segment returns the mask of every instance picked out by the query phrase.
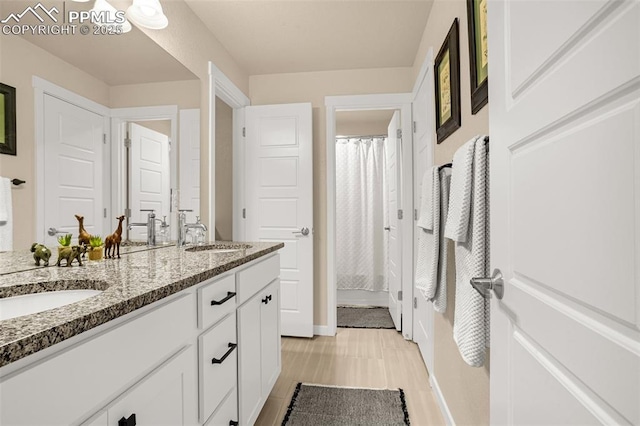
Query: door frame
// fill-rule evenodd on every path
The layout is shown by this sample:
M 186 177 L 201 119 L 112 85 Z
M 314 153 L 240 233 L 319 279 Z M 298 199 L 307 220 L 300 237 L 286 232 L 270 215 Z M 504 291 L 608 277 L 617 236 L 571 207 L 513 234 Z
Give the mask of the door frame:
M 337 293 L 336 248 L 336 185 L 335 178 L 336 164 L 335 157 L 336 113 L 340 111 L 387 110 L 400 110 L 402 134 L 402 207 L 405 219 L 401 221 L 402 249 L 402 333 L 405 339 L 409 340 L 413 338 L 413 212 L 413 168 L 412 93 L 396 93 L 392 94 L 382 94 L 331 96 L 325 97 L 326 117 L 326 143 L 327 227 L 327 316 L 328 322 L 326 326 L 314 326 L 314 334 L 335 336 L 337 326 Z
M 202 184 L 203 177 L 201 172 L 201 188 L 209 187 L 209 221 L 207 225 L 210 230 L 210 235 L 215 235 L 215 143 L 215 135 L 216 131 L 215 124 L 215 98 L 218 97 L 233 109 L 232 139 L 233 153 L 233 183 L 232 236 L 233 241 L 243 241 L 245 237 L 245 223 L 242 216 L 242 211 L 245 205 L 245 172 L 244 139 L 242 132 L 245 124 L 245 107 L 250 105 L 250 100 L 211 60 L 208 65 L 209 93 L 208 98 L 209 126 L 205 134 L 209 143 L 207 173 L 205 177 L 210 182 L 208 186 Z
M 168 120 L 171 124 L 171 133 L 169 141 L 170 151 L 170 188 L 177 189 L 178 176 L 177 161 L 177 152 L 179 143 L 178 136 L 178 105 L 166 105 L 164 106 L 156 106 L 117 108 L 111 110 L 111 155 L 112 169 L 116 171 L 113 180 L 113 186 L 111 194 L 111 204 L 116 215 L 122 213 L 126 204 L 126 168 L 127 160 L 124 142 L 126 135 L 126 123 L 134 121 L 161 121 Z M 177 224 L 177 212 L 173 208 L 173 200 L 170 199 L 170 214 L 169 223 Z M 177 239 L 177 231 L 176 226 L 170 226 L 171 239 Z
M 35 158 L 36 188 L 44 188 L 45 183 L 44 166 L 45 162 L 44 143 L 44 95 L 49 95 L 71 104 L 99 115 L 103 117 L 104 132 L 106 140 L 110 140 L 110 122 L 111 110 L 107 107 L 37 76 L 32 76 L 32 83 L 34 94 L 35 136 Z M 105 175 L 103 182 L 103 206 L 107 209 L 106 217 L 102 218 L 102 228 L 107 229 L 110 222 L 108 219 L 111 215 L 111 205 L 108 195 L 111 190 L 111 176 L 112 176 L 109 147 L 105 142 L 103 148 L 103 168 Z M 36 240 L 45 241 L 45 195 L 44 190 L 36 191 Z

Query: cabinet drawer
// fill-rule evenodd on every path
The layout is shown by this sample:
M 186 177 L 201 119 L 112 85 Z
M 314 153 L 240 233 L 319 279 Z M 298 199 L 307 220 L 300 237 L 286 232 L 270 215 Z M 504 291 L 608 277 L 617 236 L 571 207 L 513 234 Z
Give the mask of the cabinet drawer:
M 233 388 L 226 397 L 216 412 L 212 417 L 204 426 L 228 426 L 238 421 L 237 398 L 237 388 Z
M 237 273 L 237 282 L 238 304 L 242 304 L 280 275 L 280 258 L 278 253 L 276 255 L 269 258 Z
M 235 311 L 236 306 L 235 285 L 235 275 L 231 275 L 204 286 L 198 289 L 198 299 L 199 303 L 198 312 L 198 322 L 199 328 L 204 329 L 214 324 L 220 319 L 230 313 Z
M 236 322 L 235 315 L 229 315 L 227 318 L 212 328 L 204 332 L 199 338 L 199 399 L 200 421 L 203 422 L 215 411 L 229 391 L 237 385 L 237 353 Z

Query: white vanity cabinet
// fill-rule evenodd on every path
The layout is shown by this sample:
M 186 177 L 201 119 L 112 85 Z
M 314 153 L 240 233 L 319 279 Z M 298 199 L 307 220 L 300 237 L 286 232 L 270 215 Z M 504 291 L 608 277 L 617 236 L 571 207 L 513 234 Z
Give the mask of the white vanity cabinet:
M 238 309 L 237 313 L 238 321 L 239 365 L 238 370 L 239 412 L 239 420 L 241 425 L 250 425 L 254 423 L 258 416 L 281 371 L 280 316 L 280 283 L 278 278 L 279 270 L 279 258 L 272 258 L 258 265 L 253 269 L 243 271 L 237 274 L 238 293 L 243 295 L 244 302 Z M 255 290 L 253 294 L 241 291 L 244 285 Z
M 280 348 L 279 255 L 275 253 L 253 261 L 60 343 L 0 369 L 0 425 L 74 425 L 109 426 L 249 425 L 254 423 L 281 370 Z

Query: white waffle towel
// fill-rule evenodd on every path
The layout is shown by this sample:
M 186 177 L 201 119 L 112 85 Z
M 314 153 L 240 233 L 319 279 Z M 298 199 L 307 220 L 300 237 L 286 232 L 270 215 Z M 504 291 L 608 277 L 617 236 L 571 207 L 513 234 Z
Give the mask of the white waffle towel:
M 420 218 L 417 223 L 418 229 L 418 247 L 416 271 L 416 286 L 427 300 L 432 300 L 436 294 L 438 279 L 437 281 L 438 266 L 440 217 L 439 213 L 440 207 L 440 188 L 438 168 L 439 167 L 435 166 L 425 172 L 421 193 L 422 198 L 421 205 Z
M 12 208 L 11 180 L 8 178 L 0 177 L 0 251 L 11 251 L 13 248 L 13 231 Z
M 439 172 L 440 176 L 440 223 L 439 227 L 440 231 L 438 236 L 439 244 L 438 275 L 438 283 L 436 292 L 433 301 L 435 311 L 441 313 L 445 313 L 447 305 L 447 245 L 444 239 L 444 232 L 445 224 L 448 213 L 448 209 L 451 175 L 451 168 L 445 168 Z
M 456 287 L 454 330 L 454 337 L 462 357 L 469 365 L 479 367 L 484 365 L 486 350 L 489 340 L 489 309 L 487 301 L 470 284 L 471 278 L 489 276 L 489 230 L 488 226 L 489 216 L 488 159 L 483 136 L 471 140 L 461 147 L 455 155 L 451 187 L 451 203 L 446 225 L 445 236 L 455 241 Z M 472 155 L 472 161 L 465 161 L 470 151 Z

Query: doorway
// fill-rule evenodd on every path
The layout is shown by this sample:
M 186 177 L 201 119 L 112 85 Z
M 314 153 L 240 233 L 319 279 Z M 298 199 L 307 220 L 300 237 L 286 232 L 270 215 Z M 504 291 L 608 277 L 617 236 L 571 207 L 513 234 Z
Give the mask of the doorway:
M 395 328 L 402 331 L 404 339 L 411 339 L 413 334 L 412 321 L 412 283 L 413 279 L 412 262 L 412 226 L 413 198 L 412 171 L 411 94 L 391 94 L 385 95 L 333 96 L 324 98 L 327 109 L 327 233 L 328 324 L 321 334 L 335 335 L 337 326 L 338 286 L 339 277 L 338 253 L 339 223 L 337 205 L 337 159 L 336 136 L 340 134 L 337 130 L 337 125 L 340 115 L 344 113 L 383 111 L 392 115 L 393 131 L 388 120 L 386 131 L 377 131 L 387 135 L 385 147 L 385 173 L 389 176 L 395 176 L 395 182 L 389 179 L 385 181 L 389 188 L 387 194 L 396 194 L 385 202 L 388 226 L 382 225 L 383 231 L 389 233 L 383 240 L 388 240 L 387 251 L 389 260 L 386 274 L 388 285 L 387 289 L 389 309 Z M 391 231 L 384 231 L 385 226 Z
M 335 170 L 336 190 L 336 255 L 338 326 L 355 326 L 362 323 L 348 320 L 354 316 L 366 315 L 371 311 L 347 308 L 360 308 L 389 307 L 389 276 L 391 224 L 389 219 L 390 195 L 395 199 L 395 194 L 390 194 L 389 173 L 393 173 L 395 160 L 394 150 L 389 148 L 388 128 L 394 114 L 393 110 L 366 111 L 341 111 L 336 114 L 336 166 Z M 390 190 L 395 193 L 395 184 Z

